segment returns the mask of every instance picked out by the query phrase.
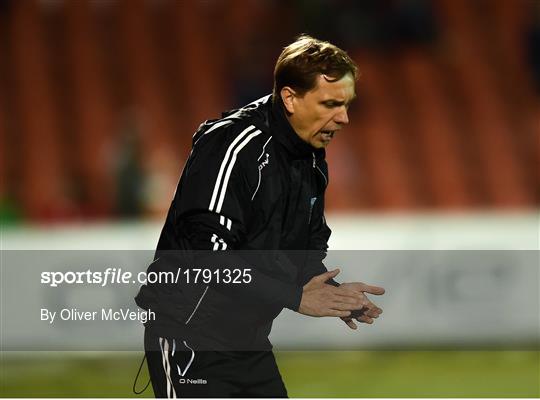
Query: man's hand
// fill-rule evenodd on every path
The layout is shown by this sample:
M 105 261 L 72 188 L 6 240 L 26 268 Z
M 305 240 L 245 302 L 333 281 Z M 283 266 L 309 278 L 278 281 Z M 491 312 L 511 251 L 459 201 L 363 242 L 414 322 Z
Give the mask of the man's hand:
M 339 268 L 314 277 L 303 287 L 303 292 L 301 301 L 298 312 L 305 315 L 317 317 L 330 316 L 346 318 L 351 316 L 353 310 L 363 309 L 369 305 L 367 298 L 360 292 L 355 291 L 353 286 L 337 287 L 324 283 L 328 280 L 333 278 L 339 274 Z
M 357 326 L 353 320 L 355 319 L 359 322 L 370 324 L 372 324 L 377 317 L 382 313 L 382 309 L 370 301 L 364 294 L 368 293 L 376 295 L 381 295 L 385 293 L 384 289 L 380 287 L 368 285 L 360 282 L 352 282 L 350 283 L 344 283 L 339 286 L 341 287 L 345 287 L 355 292 L 360 294 L 366 303 L 366 305 L 361 309 L 354 310 L 349 317 L 340 317 L 351 329 L 356 330 Z

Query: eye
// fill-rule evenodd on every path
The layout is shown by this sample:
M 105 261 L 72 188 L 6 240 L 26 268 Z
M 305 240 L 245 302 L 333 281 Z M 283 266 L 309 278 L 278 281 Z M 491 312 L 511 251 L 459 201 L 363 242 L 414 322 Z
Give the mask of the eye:
M 327 108 L 331 109 L 339 106 L 338 104 L 332 101 L 326 101 L 328 102 L 323 102 L 323 105 Z

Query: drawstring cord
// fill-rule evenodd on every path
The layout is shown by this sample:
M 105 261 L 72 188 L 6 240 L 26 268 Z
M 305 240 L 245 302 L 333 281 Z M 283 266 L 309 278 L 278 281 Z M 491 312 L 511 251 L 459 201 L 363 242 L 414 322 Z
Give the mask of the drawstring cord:
M 149 379 L 148 382 L 144 388 L 140 391 L 137 391 L 136 389 L 136 385 L 141 371 L 145 360 L 146 358 L 146 353 L 143 357 L 133 384 L 133 388 L 132 389 L 134 394 L 139 395 L 143 393 L 148 387 L 151 381 L 149 377 Z

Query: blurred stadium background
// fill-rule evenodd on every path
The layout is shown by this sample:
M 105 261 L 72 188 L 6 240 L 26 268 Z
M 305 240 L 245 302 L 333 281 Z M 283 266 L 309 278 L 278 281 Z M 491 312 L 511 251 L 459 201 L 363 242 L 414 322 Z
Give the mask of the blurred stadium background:
M 535 0 L 295 0 L 117 0 L 0 0 L 0 208 L 2 249 L 153 249 L 189 148 L 193 132 L 204 119 L 217 118 L 223 110 L 240 106 L 271 92 L 273 65 L 282 47 L 303 31 L 341 46 L 358 62 L 362 74 L 357 87 L 358 98 L 351 108 L 351 124 L 327 149 L 331 180 L 327 195 L 328 220 L 336 222 L 333 248 L 436 249 L 539 249 L 540 163 L 540 2 Z M 440 351 L 284 352 L 277 355 L 291 396 L 384 397 L 394 396 L 539 397 L 539 351 Z M 2 352 L 0 396 L 129 397 L 140 354 L 101 353 L 49 354 Z

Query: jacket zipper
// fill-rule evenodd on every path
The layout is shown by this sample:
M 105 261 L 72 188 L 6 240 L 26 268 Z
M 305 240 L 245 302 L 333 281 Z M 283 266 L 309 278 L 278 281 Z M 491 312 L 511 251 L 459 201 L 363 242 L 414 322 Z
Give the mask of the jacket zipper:
M 312 154 L 313 156 L 313 169 L 317 169 L 319 171 L 323 178 L 326 184 L 327 185 L 328 185 L 328 181 L 327 178 L 320 168 L 316 165 L 316 159 L 314 151 Z

